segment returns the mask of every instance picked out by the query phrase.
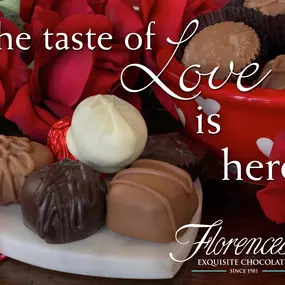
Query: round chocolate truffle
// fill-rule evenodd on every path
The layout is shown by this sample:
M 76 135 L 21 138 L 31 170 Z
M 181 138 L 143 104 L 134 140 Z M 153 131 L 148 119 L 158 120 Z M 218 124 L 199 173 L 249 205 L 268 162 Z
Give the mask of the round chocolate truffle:
M 276 16 L 278 15 L 285 14 L 285 2 L 281 0 L 245 0 L 244 5 L 245 8 L 252 8 L 258 10 L 263 14 L 269 16 Z
M 113 95 L 95 95 L 87 98 L 78 105 L 73 115 L 71 126 L 67 132 L 66 141 L 68 149 L 73 156 L 80 161 L 90 166 L 97 171 L 104 173 L 115 173 L 128 166 L 140 156 L 145 146 L 147 138 L 147 129 L 145 121 L 139 111 L 133 106 L 127 102 Z
M 55 244 L 60 244 L 67 243 L 87 238 L 95 233 L 104 225 L 106 205 L 105 196 L 107 191 L 107 187 L 103 179 L 89 167 L 81 163 L 66 159 L 57 163 L 53 164 L 31 174 L 27 179 L 22 190 L 22 212 L 24 224 L 48 243 Z
M 13 203 L 21 203 L 21 190 L 27 176 L 34 171 L 52 163 L 53 163 L 53 156 L 50 150 L 45 146 L 35 142 L 31 141 L 27 138 L 0 135 L 0 205 L 7 205 Z
M 243 23 L 227 22 L 222 22 L 205 28 L 200 32 L 194 36 L 185 49 L 182 62 L 185 66 L 189 67 L 197 64 L 202 67 L 198 70 L 202 73 L 210 73 L 214 68 L 219 67 L 219 69 L 216 73 L 214 78 L 223 80 L 227 78 L 230 72 L 230 62 L 234 62 L 234 72 L 239 72 L 254 61 L 260 53 L 261 47 L 260 40 L 256 32 L 251 28 Z
M 146 146 L 144 151 L 140 157 L 142 159 L 149 159 L 162 161 L 176 166 L 183 169 L 188 172 L 195 181 L 200 174 L 203 168 L 206 152 L 204 148 L 188 139 L 188 138 L 178 133 L 169 133 L 167 134 L 160 134 L 149 136 Z
M 281 55 L 267 63 L 263 69 L 258 81 L 261 80 L 271 69 L 271 73 L 263 80 L 259 86 L 259 87 L 269 89 L 285 90 L 285 55 Z

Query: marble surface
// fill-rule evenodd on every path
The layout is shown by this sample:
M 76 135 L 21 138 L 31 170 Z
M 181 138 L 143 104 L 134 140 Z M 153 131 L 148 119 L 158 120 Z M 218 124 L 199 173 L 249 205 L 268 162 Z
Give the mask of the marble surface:
M 186 259 L 192 247 L 197 235 L 197 228 L 190 228 L 180 240 L 184 242 L 189 241 L 187 245 L 182 245 L 176 242 L 165 244 L 157 244 L 120 236 L 112 232 L 108 228 L 103 228 L 100 232 L 85 240 L 63 245 L 48 245 L 22 224 L 20 206 L 14 205 L 6 207 L 0 207 L 0 252 L 16 260 L 36 266 L 62 272 L 84 275 L 116 278 L 133 279 L 169 279 L 175 276 L 181 267 L 182 263 L 175 262 L 168 256 L 171 252 L 176 260 L 181 260 Z M 202 210 L 202 191 L 200 182 L 198 179 L 195 184 L 199 199 L 199 207 L 191 223 L 196 224 L 200 223 Z

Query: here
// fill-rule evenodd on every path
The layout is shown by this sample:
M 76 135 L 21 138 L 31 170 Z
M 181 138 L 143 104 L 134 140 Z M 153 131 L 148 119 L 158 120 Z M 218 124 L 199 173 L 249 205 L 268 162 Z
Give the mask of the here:
M 265 178 L 263 176 L 259 177 L 254 177 L 251 172 L 254 169 L 262 169 L 265 167 L 267 167 L 268 178 L 265 179 L 268 181 L 272 181 L 274 180 L 273 175 L 273 167 L 276 166 L 281 166 L 281 173 L 284 178 L 285 178 L 285 163 L 283 163 L 282 166 L 280 161 L 270 161 L 266 163 L 264 163 L 268 166 L 264 166 L 260 161 L 251 161 L 246 167 L 246 174 L 249 179 L 256 182 L 260 181 Z M 226 181 L 230 180 L 229 177 L 229 166 L 235 166 L 237 170 L 237 181 L 243 181 L 242 177 L 242 167 L 240 162 L 238 161 L 230 161 L 229 163 L 228 154 L 228 147 L 221 150 L 224 152 L 224 176 L 223 181 Z

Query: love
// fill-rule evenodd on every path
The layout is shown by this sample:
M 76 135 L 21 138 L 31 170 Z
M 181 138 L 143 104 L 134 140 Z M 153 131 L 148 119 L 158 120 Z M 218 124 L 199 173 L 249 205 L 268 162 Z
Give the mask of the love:
M 200 73 L 199 70 L 202 66 L 198 64 L 192 65 L 185 69 L 180 78 L 179 83 L 181 90 L 185 92 L 193 92 L 199 85 L 203 76 L 209 76 L 208 82 L 208 86 L 213 90 L 217 90 L 223 87 L 229 80 L 233 75 L 237 77 L 237 82 L 236 84 L 239 91 L 244 92 L 248 92 L 252 90 L 257 87 L 260 83 L 266 79 L 273 70 L 269 70 L 268 73 L 255 84 L 252 86 L 247 87 L 243 86 L 242 81 L 243 79 L 248 78 L 252 76 L 258 72 L 259 68 L 259 63 L 253 63 L 244 68 L 241 72 L 234 72 L 234 63 L 232 60 L 229 65 L 229 72 L 228 76 L 223 83 L 215 87 L 214 82 L 215 76 L 219 69 L 217 65 L 211 72 L 207 73 Z M 173 45 L 176 45 L 176 49 L 172 55 L 171 59 L 176 55 L 177 50 L 181 44 L 189 41 L 195 34 L 199 26 L 199 22 L 196 18 L 188 24 L 181 37 L 179 42 L 174 42 L 168 38 L 167 42 Z M 191 87 L 187 87 L 184 82 L 185 82 L 185 77 L 189 70 L 193 69 L 194 73 L 198 75 L 198 79 L 196 84 Z M 183 39 L 185 35 L 190 28 L 193 24 L 195 25 L 194 30 L 191 35 L 187 39 Z M 196 96 L 191 98 L 193 99 L 200 95 L 200 91 Z M 251 73 L 247 72 L 253 67 Z
M 160 78 L 160 77 L 169 65 L 173 59 L 177 52 L 180 45 L 184 43 L 189 41 L 195 34 L 199 26 L 199 22 L 197 19 L 193 19 L 187 26 L 178 42 L 173 41 L 169 38 L 167 38 L 167 42 L 172 45 L 177 46 L 168 61 L 159 73 L 160 74 L 156 74 L 151 70 L 147 67 L 141 64 L 131 64 L 125 67 L 121 74 L 120 80 L 122 85 L 125 90 L 131 93 L 137 93 L 143 91 L 155 83 L 165 92 L 172 97 L 179 100 L 186 101 L 192 100 L 198 97 L 201 93 L 201 91 L 191 97 L 186 98 L 180 96 L 171 90 Z M 254 75 L 259 69 L 259 63 L 253 63 L 249 65 L 240 72 L 234 72 L 234 63 L 230 61 L 229 68 L 229 74 L 225 81 L 218 86 L 214 86 L 214 79 L 215 75 L 219 69 L 219 67 L 214 68 L 210 73 L 203 74 L 199 72 L 199 68 L 202 68 L 200 64 L 190 66 L 184 70 L 182 74 L 179 79 L 179 85 L 181 90 L 187 93 L 194 92 L 198 87 L 201 82 L 201 78 L 204 76 L 209 76 L 208 83 L 209 87 L 213 90 L 217 90 L 223 87 L 229 80 L 232 75 L 237 76 L 237 82 L 236 84 L 239 91 L 244 92 L 249 92 L 255 88 L 263 81 L 268 77 L 272 70 L 271 70 L 261 79 L 257 83 L 252 86 L 243 86 L 242 81 L 243 79 L 248 78 Z M 125 84 L 124 79 L 125 78 L 124 73 L 130 68 L 136 67 L 143 71 L 150 76 L 152 80 L 149 84 L 145 86 L 140 89 L 134 89 L 130 88 Z M 185 84 L 185 77 L 187 73 L 190 69 L 194 69 L 194 73 L 198 75 L 198 79 L 196 84 L 194 86 L 188 87 Z M 190 36 L 185 39 L 183 39 L 185 35 L 192 25 L 195 25 L 194 31 L 192 32 Z M 252 72 L 248 75 L 248 70 L 253 67 Z

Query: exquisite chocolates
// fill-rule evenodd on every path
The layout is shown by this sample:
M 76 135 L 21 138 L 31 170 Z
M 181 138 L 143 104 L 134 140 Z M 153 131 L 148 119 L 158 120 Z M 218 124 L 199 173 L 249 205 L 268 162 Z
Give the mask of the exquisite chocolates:
M 285 90 L 285 55 L 280 55 L 266 64 L 262 71 L 262 72 L 258 81 L 261 80 L 271 69 L 271 73 L 266 78 L 259 86 L 259 87 L 263 88 L 272 89 Z
M 5 205 L 13 203 L 21 203 L 21 190 L 27 176 L 32 173 L 32 172 L 53 162 L 53 157 L 48 148 L 38 143 L 31 141 L 27 138 L 0 135 L 0 205 Z
M 147 128 L 144 119 L 137 109 L 127 102 L 115 96 L 107 95 L 97 95 L 88 98 L 79 104 L 74 113 L 71 125 L 67 133 L 66 140 L 69 151 L 75 158 L 96 170 L 103 173 L 115 173 L 129 165 L 139 157 L 145 146 L 147 138 Z
M 98 173 L 94 172 L 90 167 L 68 159 L 65 159 L 33 173 L 27 179 L 22 190 L 22 212 L 24 224 L 30 229 L 35 232 L 48 243 L 55 244 L 67 243 L 83 239 L 92 235 L 100 229 L 105 221 L 105 217 L 106 203 L 105 198 L 107 186 Z
M 283 14 L 285 14 L 285 2 L 282 0 L 245 0 L 244 5 L 245 8 L 252 8 L 258 10 L 263 14 L 269 16 L 275 16 Z
M 185 49 L 182 62 L 187 68 L 193 65 L 198 65 L 202 66 L 199 70 L 200 73 L 211 73 L 216 67 L 220 67 L 216 73 L 214 78 L 224 80 L 230 75 L 230 62 L 234 62 L 234 72 L 239 72 L 254 61 L 260 53 L 261 47 L 260 40 L 256 32 L 251 28 L 243 23 L 229 22 L 221 22 L 207 27 L 193 37 Z
M 191 141 L 186 137 L 178 133 L 170 133 L 168 134 L 160 134 L 149 136 L 147 142 L 146 146 L 144 151 L 140 157 L 142 159 L 149 159 L 163 161 L 174 165 L 183 169 L 188 172 L 195 181 L 203 169 L 205 156 L 206 152 L 204 148 Z
M 118 173 L 111 182 L 107 198 L 107 226 L 113 231 L 124 236 L 156 242 L 170 242 L 175 240 L 175 235 L 178 229 L 182 226 L 189 223 L 198 208 L 198 198 L 191 178 L 188 173 L 181 169 L 167 163 L 154 160 L 137 160 L 131 167 Z

